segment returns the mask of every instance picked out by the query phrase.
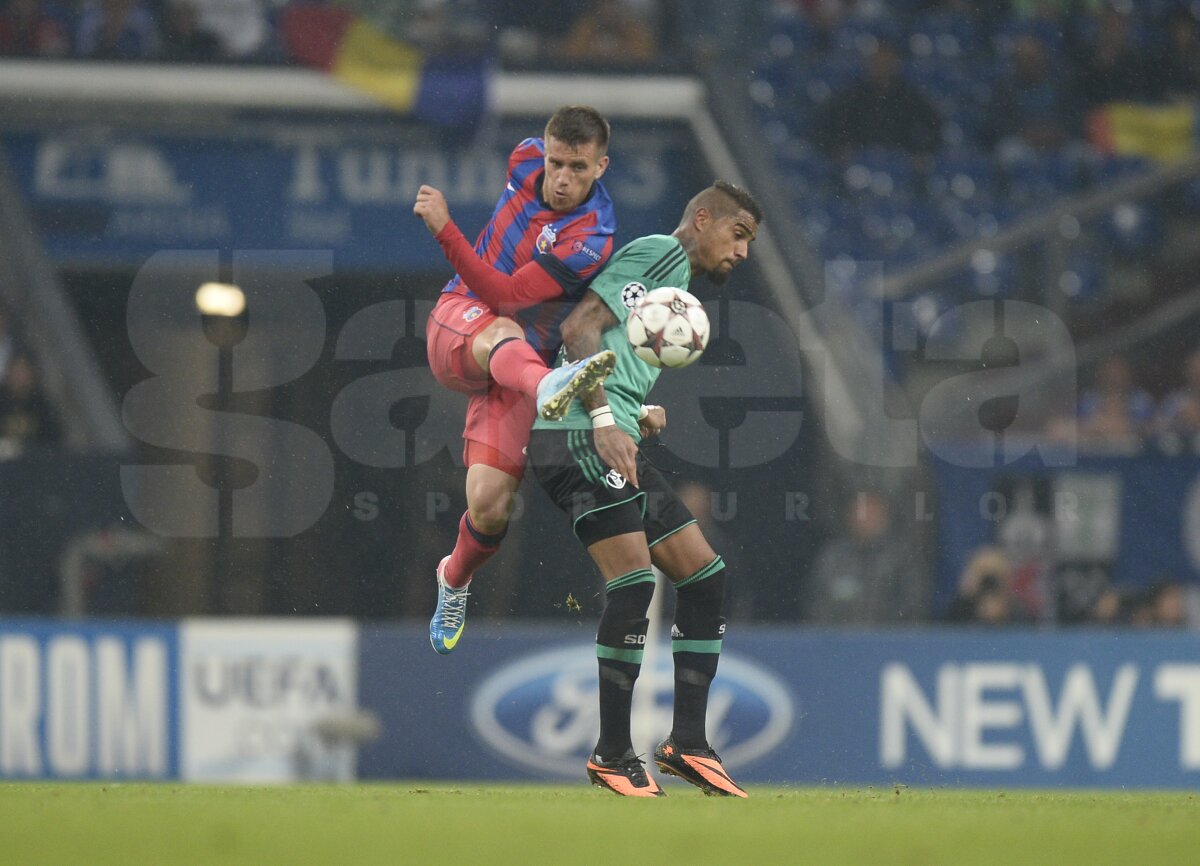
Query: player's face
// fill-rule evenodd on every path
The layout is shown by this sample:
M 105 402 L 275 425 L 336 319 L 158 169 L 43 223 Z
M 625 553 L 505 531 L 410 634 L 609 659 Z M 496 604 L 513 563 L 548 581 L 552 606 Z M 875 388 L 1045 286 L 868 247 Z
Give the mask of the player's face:
M 607 155 L 603 154 L 596 142 L 589 142 L 579 146 L 571 146 L 550 135 L 545 141 L 545 174 L 542 186 L 542 197 L 553 210 L 564 212 L 572 211 L 587 199 L 593 185 L 604 173 L 609 162 Z
M 736 215 L 717 218 L 708 217 L 700 230 L 697 247 L 699 269 L 706 273 L 711 281 L 718 284 L 723 283 L 735 267 L 748 258 L 749 247 L 755 238 L 757 230 L 757 222 L 747 211 L 741 210 Z

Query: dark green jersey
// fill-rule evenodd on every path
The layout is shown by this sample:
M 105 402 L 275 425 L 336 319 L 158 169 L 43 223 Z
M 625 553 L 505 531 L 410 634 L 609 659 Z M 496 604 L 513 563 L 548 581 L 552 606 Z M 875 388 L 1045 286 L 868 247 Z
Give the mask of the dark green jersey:
M 590 289 L 602 298 L 619 321 L 601 335 L 601 346 L 616 352 L 617 365 L 603 385 L 616 423 L 636 440 L 640 439 L 638 428 L 638 414 L 660 371 L 635 356 L 626 336 L 626 321 L 630 311 L 647 291 L 664 286 L 686 288 L 691 280 L 691 269 L 687 254 L 677 239 L 664 235 L 651 235 L 634 240 L 620 249 L 591 283 Z M 534 429 L 591 429 L 591 421 L 580 401 L 576 400 L 563 420 L 551 422 L 538 419 L 534 425 Z M 565 349 L 559 355 L 558 364 L 564 361 Z

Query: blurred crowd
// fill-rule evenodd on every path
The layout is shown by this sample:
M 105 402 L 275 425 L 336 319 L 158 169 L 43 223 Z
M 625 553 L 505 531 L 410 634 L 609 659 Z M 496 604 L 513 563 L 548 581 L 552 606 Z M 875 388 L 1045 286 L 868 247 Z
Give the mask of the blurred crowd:
M 765 54 L 758 59 L 756 72 L 765 84 L 754 95 L 793 116 L 783 121 L 828 152 L 845 157 L 857 149 L 875 146 L 928 154 L 947 145 L 994 147 L 1009 144 L 1050 152 L 1071 140 L 1088 137 L 1089 110 L 1113 102 L 1159 102 L 1200 97 L 1200 20 L 1196 4 L 1182 0 L 1153 0 L 1136 4 L 1127 0 L 1017 0 L 984 3 L 967 0 L 777 0 L 767 26 Z
M 1187 0 L 997 0 L 779 0 L 773 4 L 760 46 L 750 54 L 751 76 L 745 91 L 774 155 L 804 235 L 814 253 L 839 273 L 840 262 L 870 262 L 893 274 L 960 244 L 978 243 L 1031 214 L 1152 170 L 1156 160 L 1186 154 L 1196 146 L 1192 109 L 1200 93 L 1200 6 Z M 1174 215 L 1200 216 L 1200 183 L 1192 183 L 1168 201 L 1131 201 L 1068 232 L 1071 248 L 1052 276 L 1047 262 L 1034 279 L 1019 249 L 979 255 L 944 284 L 922 287 L 917 326 L 923 333 L 946 309 L 968 299 L 1004 295 L 1043 303 L 1053 287 L 1072 303 L 1096 301 L 1101 308 L 1115 295 L 1116 264 L 1155 263 L 1172 237 L 1166 225 Z M 868 269 L 850 270 L 833 290 L 862 317 L 877 315 L 878 300 L 859 285 Z
M 0 5 L 0 56 L 206 63 L 289 63 L 304 55 L 289 44 L 290 19 L 337 6 L 359 13 L 390 35 L 431 51 L 494 53 L 515 64 L 635 67 L 654 64 L 661 58 L 660 39 L 677 4 L 647 0 L 564 0 L 558 3 L 506 0 L 489 3 L 473 0 L 394 0 L 382 3 L 340 4 L 311 0 L 4 0 Z
M 1053 551 L 1053 529 L 1047 519 L 1020 507 L 999 527 L 996 540 L 973 551 L 960 574 L 950 603 L 934 604 L 934 584 L 929 566 L 921 556 L 916 533 L 894 522 L 888 498 L 878 491 L 856 491 L 844 510 L 841 525 L 836 526 L 809 569 L 800 574 L 801 619 L 816 625 L 865 628 L 910 626 L 936 622 L 997 627 L 1056 627 L 1060 626 L 1200 628 L 1200 588 L 1166 573 L 1146 585 L 1123 585 L 1112 580 L 1110 568 L 1103 563 L 1060 561 Z
M 776 4 L 776 14 L 790 22 L 778 51 L 802 50 L 802 65 L 829 63 L 841 68 L 842 82 L 829 82 L 827 68 L 817 78 L 836 86 L 796 94 L 796 108 L 806 116 L 815 108 L 814 138 L 826 152 L 843 153 L 869 146 L 893 147 L 910 153 L 931 153 L 946 143 L 973 143 L 988 147 L 1012 144 L 1047 151 L 1086 137 L 1089 110 L 1112 102 L 1153 102 L 1200 97 L 1200 23 L 1194 3 L 1168 0 L 1135 4 L 1126 0 L 1018 0 L 982 4 L 973 0 L 904 0 L 889 3 L 866 0 L 795 0 Z M 963 89 L 979 97 L 975 105 L 959 105 Z
M 1111 355 L 1098 364 L 1087 386 L 1081 391 L 1075 413 L 1051 419 L 1047 427 L 1047 435 L 1054 440 L 1076 444 L 1088 450 L 1136 451 L 1147 440 L 1154 440 L 1165 452 L 1200 451 L 1200 348 L 1195 348 L 1186 357 L 1179 372 L 1156 380 L 1171 383 L 1170 388 L 1156 396 L 1138 384 L 1131 362 L 1122 354 Z
M 975 551 L 962 573 L 947 618 L 952 623 L 998 627 L 1047 624 L 1100 627 L 1183 628 L 1200 628 L 1200 600 L 1195 589 L 1172 575 L 1163 575 L 1147 586 L 1124 586 L 1112 583 L 1098 573 L 1086 582 L 1062 581 L 1068 586 L 1055 588 L 1054 599 L 1049 598 L 1052 591 L 1041 563 L 1032 560 L 1023 562 L 1001 546 L 988 545 Z M 1048 613 L 1045 607 L 1052 602 L 1056 608 Z

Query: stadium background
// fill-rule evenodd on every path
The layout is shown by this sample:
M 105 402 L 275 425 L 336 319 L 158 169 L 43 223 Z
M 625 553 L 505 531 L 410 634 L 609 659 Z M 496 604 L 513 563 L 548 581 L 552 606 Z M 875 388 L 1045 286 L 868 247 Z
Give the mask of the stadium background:
M 268 779 L 376 777 L 571 778 L 590 737 L 587 648 L 600 606 L 598 579 L 539 490 L 527 484 L 512 534 L 475 588 L 468 641 L 451 660 L 434 659 L 421 633 L 433 602 L 432 564 L 451 545 L 462 505 L 458 399 L 439 390 L 424 367 L 423 320 L 448 269 L 410 208 L 417 184 L 439 184 L 468 234 L 487 219 L 509 149 L 562 103 L 590 102 L 610 116 L 618 241 L 672 228 L 688 195 L 716 175 L 741 181 L 763 201 L 769 218 L 748 266 L 720 290 L 703 289 L 715 335 L 702 363 L 660 381 L 672 425 L 648 454 L 707 511 L 706 529 L 735 573 L 719 746 L 748 781 L 1191 786 L 1200 770 L 1200 666 L 1194 665 L 1200 562 L 1196 445 L 1200 422 L 1196 271 L 1200 160 L 1196 157 L 1197 7 L 1187 2 L 708 2 L 282 4 L 217 2 L 81 5 L 8 1 L 0 27 L 0 354 L 7 370 L 0 416 L 0 777 Z M 232 319 L 199 314 L 195 289 L 209 280 L 240 285 L 248 310 Z M 650 738 L 667 695 L 649 674 L 638 718 Z M 14 23 L 35 6 L 35 28 Z

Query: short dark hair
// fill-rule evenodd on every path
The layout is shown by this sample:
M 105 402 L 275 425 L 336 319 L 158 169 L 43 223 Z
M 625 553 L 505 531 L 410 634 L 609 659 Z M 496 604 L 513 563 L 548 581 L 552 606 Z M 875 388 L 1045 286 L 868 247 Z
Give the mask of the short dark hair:
M 734 216 L 741 210 L 748 212 L 759 225 L 764 221 L 763 209 L 748 191 L 730 182 L 718 179 L 713 184 L 696 195 L 690 200 L 685 211 L 685 220 L 691 218 L 698 208 L 704 207 L 716 218 Z
M 739 209 L 747 211 L 755 219 L 756 223 L 763 223 L 764 215 L 761 207 L 754 197 L 746 190 L 730 182 L 718 179 L 713 183 L 712 187 L 722 193 L 736 204 Z
M 610 124 L 594 107 L 583 105 L 569 105 L 558 108 L 546 123 L 545 132 L 546 138 L 552 136 L 570 147 L 577 147 L 594 142 L 602 153 L 607 150 L 610 136 Z

